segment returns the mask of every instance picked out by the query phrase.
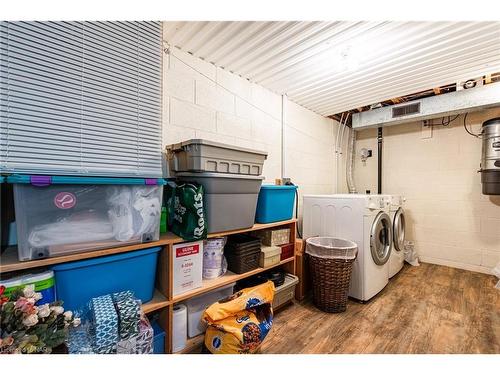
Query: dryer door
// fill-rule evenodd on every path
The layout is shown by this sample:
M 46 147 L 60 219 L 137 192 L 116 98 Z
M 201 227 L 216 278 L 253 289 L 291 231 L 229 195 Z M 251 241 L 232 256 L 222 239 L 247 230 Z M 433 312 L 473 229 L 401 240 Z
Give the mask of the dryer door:
M 405 233 L 405 219 L 404 212 L 403 208 L 399 208 L 395 214 L 394 218 L 393 229 L 393 233 L 394 249 L 397 251 L 401 251 L 404 249 Z
M 374 262 L 378 265 L 384 265 L 389 260 L 391 249 L 393 235 L 392 232 L 392 225 L 391 220 L 388 214 L 381 211 L 376 217 L 372 226 L 370 238 L 370 242 L 371 254 Z

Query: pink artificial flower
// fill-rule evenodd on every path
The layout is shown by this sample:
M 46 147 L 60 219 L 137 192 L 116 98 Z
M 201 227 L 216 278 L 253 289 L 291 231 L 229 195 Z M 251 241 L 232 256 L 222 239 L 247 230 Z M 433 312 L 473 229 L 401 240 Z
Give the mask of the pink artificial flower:
M 15 308 L 20 310 L 25 314 L 30 315 L 37 312 L 37 310 L 34 305 L 29 299 L 24 297 L 20 297 L 16 302 L 15 304 Z

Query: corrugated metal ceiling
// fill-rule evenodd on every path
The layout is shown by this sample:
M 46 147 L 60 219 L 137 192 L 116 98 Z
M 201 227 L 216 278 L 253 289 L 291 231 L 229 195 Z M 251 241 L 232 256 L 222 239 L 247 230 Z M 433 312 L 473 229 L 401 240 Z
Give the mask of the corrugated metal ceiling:
M 172 45 L 261 85 L 279 94 L 287 94 L 290 99 L 322 115 L 330 115 L 355 108 L 494 72 L 500 71 L 500 22 L 277 22 L 164 22 L 164 39 Z

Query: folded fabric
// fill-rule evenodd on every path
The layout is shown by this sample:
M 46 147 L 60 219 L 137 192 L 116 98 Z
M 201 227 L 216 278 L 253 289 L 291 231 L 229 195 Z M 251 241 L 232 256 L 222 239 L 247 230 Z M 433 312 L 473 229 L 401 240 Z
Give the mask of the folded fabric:
M 127 339 L 139 333 L 139 325 L 141 310 L 139 302 L 135 299 L 133 294 L 130 290 L 117 293 L 113 293 L 112 297 L 113 299 L 118 316 L 119 326 L 119 335 L 122 340 Z
M 91 307 L 94 324 L 94 345 L 99 348 L 106 347 L 114 344 L 119 340 L 118 327 L 118 316 L 115 309 L 111 295 L 105 295 L 91 299 Z

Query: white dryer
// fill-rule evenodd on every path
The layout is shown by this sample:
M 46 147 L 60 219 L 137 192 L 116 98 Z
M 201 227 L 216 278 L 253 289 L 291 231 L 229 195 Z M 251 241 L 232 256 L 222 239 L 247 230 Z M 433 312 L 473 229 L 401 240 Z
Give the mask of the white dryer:
M 390 214 L 393 232 L 393 244 L 389 260 L 389 278 L 391 278 L 397 274 L 402 268 L 404 264 L 404 247 L 406 223 L 403 205 L 405 199 L 399 195 L 382 195 L 389 199 Z
M 349 295 L 361 301 L 367 301 L 383 289 L 388 284 L 389 266 L 389 261 L 392 243 L 392 225 L 389 213 L 389 198 L 382 196 L 376 196 L 360 194 L 337 194 L 333 195 L 305 195 L 303 199 L 303 235 L 305 239 L 315 236 L 328 236 L 347 239 L 355 242 L 358 246 L 358 255 L 353 267 Z

